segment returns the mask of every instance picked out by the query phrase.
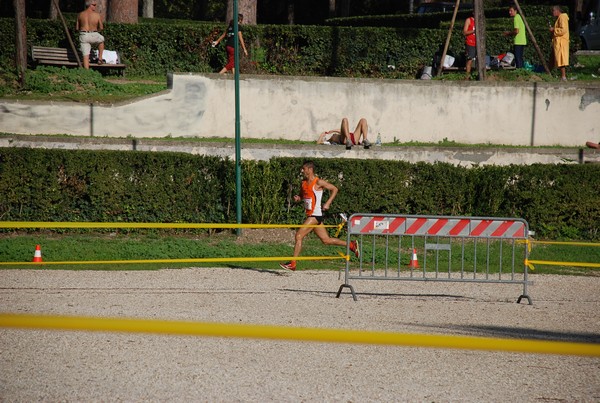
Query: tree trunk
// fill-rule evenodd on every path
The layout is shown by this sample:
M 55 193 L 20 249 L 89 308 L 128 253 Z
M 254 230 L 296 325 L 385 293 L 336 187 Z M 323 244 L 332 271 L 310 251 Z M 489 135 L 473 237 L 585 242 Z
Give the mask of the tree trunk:
M 13 0 L 13 6 L 15 11 L 16 43 L 16 53 L 15 58 L 18 77 L 21 88 L 25 85 L 26 80 L 27 60 L 27 46 L 26 19 L 25 0 Z
M 294 25 L 295 23 L 295 1 L 293 0 L 287 0 L 287 14 L 288 18 L 287 18 L 289 26 L 290 25 Z
M 50 2 L 49 13 L 49 17 L 47 17 L 51 20 L 56 20 L 58 17 L 58 11 L 55 5 L 54 1 L 51 0 Z
M 143 2 L 143 7 L 142 16 L 145 18 L 153 18 L 154 0 L 142 0 Z
M 102 21 L 106 21 L 107 20 L 108 0 L 96 0 L 97 7 L 96 8 L 96 12 L 97 12 L 101 15 Z M 81 4 L 83 5 L 86 3 L 82 2 Z
M 117 23 L 123 23 L 136 24 L 138 21 L 138 0 L 110 0 L 110 4 L 108 12 L 108 16 L 107 21 Z
M 238 13 L 243 14 L 243 23 L 246 25 L 256 25 L 257 9 L 257 0 L 238 0 Z M 233 13 L 233 0 L 227 0 L 226 24 L 232 19 Z
M 480 81 L 485 81 L 486 75 L 486 66 L 485 62 L 486 48 L 486 24 L 483 4 L 483 0 L 474 0 L 474 10 L 476 43 L 477 57 L 478 79 Z
M 334 18 L 336 15 L 336 0 L 329 0 L 329 18 Z

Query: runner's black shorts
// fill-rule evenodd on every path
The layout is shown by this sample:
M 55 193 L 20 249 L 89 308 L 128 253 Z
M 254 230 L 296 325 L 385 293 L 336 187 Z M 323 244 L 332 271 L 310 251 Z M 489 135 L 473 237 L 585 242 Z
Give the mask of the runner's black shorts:
M 324 218 L 323 216 L 316 216 L 312 215 L 314 216 L 309 216 L 314 218 L 316 219 L 318 224 L 323 224 Z

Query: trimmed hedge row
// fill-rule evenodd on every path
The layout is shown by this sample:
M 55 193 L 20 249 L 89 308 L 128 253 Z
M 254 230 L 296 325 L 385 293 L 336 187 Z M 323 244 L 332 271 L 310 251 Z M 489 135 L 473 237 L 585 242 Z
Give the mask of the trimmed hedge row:
M 232 223 L 236 221 L 234 162 L 228 159 L 175 153 L 52 150 L 17 148 L 2 148 L 0 152 L 0 216 L 3 221 L 180 222 Z M 328 159 L 316 161 L 318 175 L 339 187 L 340 191 L 333 206 L 329 220 L 336 219 L 339 213 L 369 212 L 388 214 L 464 215 L 468 216 L 519 217 L 526 219 L 541 238 L 599 240 L 600 204 L 600 167 L 593 165 L 555 165 L 458 167 L 448 164 L 409 163 L 393 161 Z M 297 223 L 303 220 L 303 209 L 292 202 L 294 194 L 299 192 L 301 159 L 276 158 L 268 162 L 242 161 L 243 221 L 249 223 Z
M 399 78 L 414 77 L 422 66 L 430 65 L 433 57 L 445 40 L 447 33 L 445 28 L 402 28 L 378 27 L 305 26 L 262 25 L 244 27 L 245 42 L 250 49 L 251 57 L 241 59 L 241 70 L 246 73 L 297 75 L 316 75 Z M 207 23 L 174 22 L 170 24 L 162 22 L 153 23 L 146 20 L 139 24 L 107 24 L 105 32 L 107 49 L 119 49 L 130 75 L 163 75 L 167 72 L 216 72 L 225 64 L 225 53 L 223 47 L 211 48 L 210 43 L 219 36 L 225 27 L 221 24 Z M 28 47 L 35 45 L 68 47 L 61 23 L 57 21 L 27 19 Z M 14 70 L 14 19 L 0 19 L 0 69 Z M 491 56 L 504 53 L 512 48 L 512 40 L 501 35 L 503 31 L 511 28 L 510 19 L 506 18 L 506 25 L 491 24 L 487 37 L 487 51 Z M 544 55 L 551 56 L 550 39 L 545 25 L 532 27 Z M 450 53 L 457 55 L 463 53 L 464 47 L 461 24 L 456 25 L 450 46 Z M 533 46 L 526 46 L 525 59 L 534 64 L 540 64 Z M 573 50 L 577 45 L 578 39 L 573 35 Z M 396 69 L 387 69 L 391 63 Z

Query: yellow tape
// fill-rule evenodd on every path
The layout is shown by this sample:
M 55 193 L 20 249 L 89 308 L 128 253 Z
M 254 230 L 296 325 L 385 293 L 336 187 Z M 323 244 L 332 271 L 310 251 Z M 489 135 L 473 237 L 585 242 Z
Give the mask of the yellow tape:
M 584 267 L 589 267 L 600 268 L 600 263 L 571 262 L 552 261 L 534 260 L 526 260 L 525 263 L 529 265 L 530 264 L 546 265 L 559 266 L 563 266 Z
M 545 244 L 564 245 L 583 246 L 600 247 L 600 243 L 581 242 L 577 242 L 549 241 L 542 241 L 532 240 L 529 242 L 539 244 Z
M 26 222 L 0 221 L 0 228 L 183 228 L 226 229 L 249 228 L 257 229 L 260 228 L 298 228 L 305 227 L 314 228 L 319 227 L 334 228 L 338 225 L 313 225 L 267 224 L 239 224 L 217 223 L 142 223 L 110 222 Z
M 298 328 L 274 326 L 154 320 L 107 318 L 48 316 L 0 314 L 0 327 L 13 328 L 88 331 L 99 331 L 186 335 L 217 337 L 229 337 L 303 341 L 387 345 L 474 350 L 487 350 L 544 354 L 572 355 L 600 357 L 600 344 L 532 340 L 528 339 L 508 339 L 439 335 L 418 334 L 315 328 Z
M 337 226 L 337 230 L 335 234 L 336 239 L 339 235 L 345 224 L 345 221 L 344 221 Z
M 333 260 L 346 259 L 346 255 L 341 254 L 342 257 L 336 256 L 290 257 L 237 257 L 215 258 L 193 258 L 171 259 L 158 259 L 136 260 L 115 260 L 93 261 L 72 261 L 16 262 L 0 262 L 0 266 L 35 266 L 52 265 L 87 264 L 91 265 L 98 264 L 139 264 L 162 263 L 207 263 L 230 262 L 286 261 L 293 260 Z
M 341 257 L 347 261 L 351 260 L 350 259 L 350 256 L 349 255 L 345 255 L 341 252 L 338 251 L 338 253 Z

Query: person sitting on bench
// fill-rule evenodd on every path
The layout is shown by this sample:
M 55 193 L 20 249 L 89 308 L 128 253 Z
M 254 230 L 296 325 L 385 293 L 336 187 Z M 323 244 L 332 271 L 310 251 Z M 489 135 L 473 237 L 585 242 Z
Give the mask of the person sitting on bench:
M 77 15 L 76 30 L 80 31 L 80 46 L 83 57 L 83 62 L 84 68 L 89 69 L 90 65 L 89 59 L 92 45 L 98 45 L 98 65 L 103 63 L 104 38 L 99 32 L 103 30 L 103 25 L 101 15 L 96 11 L 97 1 L 95 0 L 85 0 L 86 9 Z

